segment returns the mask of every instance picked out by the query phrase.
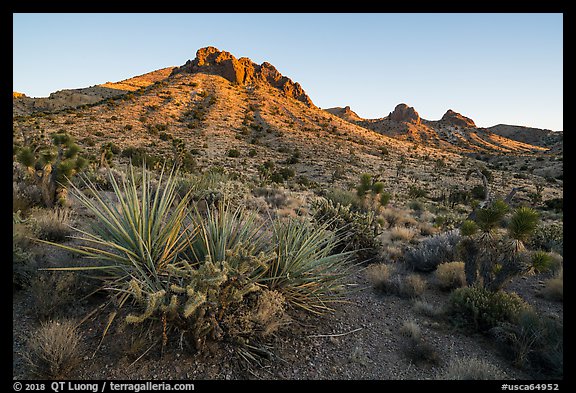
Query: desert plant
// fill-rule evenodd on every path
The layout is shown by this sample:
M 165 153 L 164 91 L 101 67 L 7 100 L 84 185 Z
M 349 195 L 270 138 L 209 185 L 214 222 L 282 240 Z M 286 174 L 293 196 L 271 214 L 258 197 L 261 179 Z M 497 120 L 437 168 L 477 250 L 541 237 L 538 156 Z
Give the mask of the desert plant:
M 484 360 L 474 357 L 459 357 L 452 360 L 448 366 L 445 372 L 441 375 L 439 379 L 452 380 L 503 380 L 508 376 L 500 368 Z
M 41 272 L 30 282 L 30 292 L 33 303 L 32 308 L 33 313 L 39 320 L 45 320 L 57 316 L 64 311 L 63 307 L 72 303 L 75 299 L 75 292 L 78 283 L 76 274 L 72 273 L 61 274 L 61 272 Z
M 531 307 L 515 293 L 508 293 L 501 290 L 496 292 L 490 291 L 482 287 L 474 286 L 472 287 L 459 288 L 452 292 L 450 299 L 450 304 L 449 313 L 454 323 L 472 327 L 482 332 L 485 332 L 503 322 L 516 322 L 520 312 Z
M 316 313 L 321 313 L 331 310 L 331 305 L 342 300 L 345 288 L 344 284 L 351 264 L 352 252 L 335 253 L 343 239 L 328 230 L 329 222 L 316 226 L 298 219 L 289 219 L 285 221 L 275 221 L 273 229 L 273 241 L 275 255 L 263 281 L 270 288 L 280 291 L 289 304 Z
M 561 268 L 558 273 L 553 277 L 544 281 L 544 287 L 540 290 L 539 294 L 545 298 L 549 300 L 563 302 L 563 271 Z
M 514 323 L 503 323 L 491 331 L 499 343 L 504 344 L 503 350 L 508 351 L 517 366 L 532 372 L 535 377 L 558 378 L 562 378 L 563 374 L 563 323 L 554 318 L 543 316 L 531 309 L 521 310 Z
M 465 274 L 464 267 L 464 263 L 459 261 L 453 262 L 446 262 L 439 265 L 438 266 L 435 272 L 435 277 L 437 282 L 440 289 L 449 291 L 463 286 L 466 284 Z
M 72 232 L 71 228 L 72 222 L 72 214 L 70 209 L 56 208 L 55 209 L 45 210 L 43 209 L 34 211 L 32 215 L 31 222 L 33 230 L 37 238 L 54 242 L 60 242 L 66 239 Z
M 27 343 L 27 351 L 23 354 L 25 359 L 30 363 L 32 373 L 41 378 L 57 379 L 64 378 L 78 365 L 81 359 L 81 343 L 82 337 L 75 323 L 71 321 L 50 321 L 41 324 L 39 328 L 32 332 L 29 337 Z
M 393 241 L 399 241 L 410 242 L 416 235 L 416 230 L 412 228 L 402 227 L 393 227 L 390 231 L 390 239 Z
M 553 223 L 540 223 L 536 228 L 528 244 L 533 249 L 541 249 L 545 251 L 553 251 L 563 255 L 563 222 L 555 222 Z
M 20 149 L 16 157 L 17 161 L 26 167 L 35 184 L 40 188 L 43 201 L 46 206 L 51 208 L 56 204 L 63 204 L 65 200 L 66 196 L 69 179 L 77 173 L 81 171 L 87 165 L 87 161 L 82 157 L 78 155 L 80 148 L 67 133 L 63 132 L 53 133 L 50 145 L 44 141 L 29 141 L 28 145 Z
M 434 347 L 427 342 L 423 336 L 420 328 L 416 322 L 412 320 L 405 320 L 400 329 L 400 333 L 406 337 L 404 345 L 404 351 L 410 360 L 415 363 L 420 363 L 437 364 L 439 361 L 439 357 Z
M 538 215 L 532 208 L 521 207 L 513 211 L 506 226 L 507 236 L 499 235 L 495 228 L 500 225 L 509 209 L 506 203 L 501 200 L 497 201 L 487 207 L 475 210 L 474 225 L 471 220 L 466 220 L 463 224 L 461 231 L 463 238 L 459 245 L 459 252 L 465 264 L 466 278 L 468 285 L 479 284 L 491 290 L 496 291 L 502 288 L 505 283 L 515 276 L 526 273 L 529 269 L 527 261 L 529 255 L 526 250 L 525 243 L 537 227 Z
M 313 215 L 313 220 L 319 223 L 328 223 L 328 229 L 341 233 L 346 233 L 345 245 L 341 243 L 339 248 L 343 249 L 347 248 L 352 249 L 357 251 L 357 255 L 361 260 L 368 261 L 373 259 L 378 256 L 378 251 L 381 246 L 381 242 L 377 239 L 380 229 L 380 225 L 372 212 L 363 213 L 353 211 L 350 206 L 342 206 L 324 198 L 320 198 L 312 203 Z
M 404 258 L 407 265 L 412 269 L 418 271 L 427 272 L 435 270 L 438 265 L 444 262 L 449 262 L 455 260 L 456 256 L 456 246 L 461 238 L 457 230 L 447 231 L 424 239 L 416 246 L 408 248 L 405 253 Z
M 421 296 L 425 291 L 427 287 L 427 282 L 420 275 L 413 273 L 406 275 L 399 288 L 399 293 L 402 297 L 409 298 L 416 298 Z
M 240 156 L 240 152 L 236 149 L 231 149 L 227 151 L 227 156 L 233 158 L 241 157 Z

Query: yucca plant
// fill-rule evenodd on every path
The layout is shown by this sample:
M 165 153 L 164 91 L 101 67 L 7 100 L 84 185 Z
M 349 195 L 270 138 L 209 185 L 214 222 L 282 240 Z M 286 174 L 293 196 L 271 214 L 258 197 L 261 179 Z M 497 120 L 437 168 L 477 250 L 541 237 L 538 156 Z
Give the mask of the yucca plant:
M 254 213 L 248 212 L 241 206 L 234 209 L 225 201 L 219 201 L 217 207 L 208 208 L 204 215 L 195 209 L 188 215 L 189 219 L 198 230 L 197 236 L 190 242 L 187 250 L 193 261 L 202 262 L 208 259 L 214 262 L 226 261 L 229 250 L 237 249 L 240 245 L 249 248 L 254 256 L 265 251 L 268 242 L 265 236 L 263 224 L 258 222 L 258 216 Z
M 331 305 L 343 299 L 346 278 L 353 258 L 353 252 L 334 253 L 341 241 L 334 233 L 328 230 L 329 222 L 317 226 L 298 219 L 290 219 L 286 221 L 276 221 L 273 226 L 273 242 L 276 255 L 270 265 L 266 278 L 262 280 L 269 288 L 281 292 L 288 303 L 296 307 L 319 314 L 332 310 Z
M 72 184 L 74 194 L 85 208 L 97 218 L 92 227 L 93 233 L 74 228 L 78 235 L 72 237 L 83 242 L 78 246 L 74 246 L 45 242 L 101 262 L 93 266 L 56 268 L 52 270 L 96 270 L 105 274 L 103 287 L 111 291 L 120 307 L 132 296 L 136 298 L 146 298 L 147 310 L 154 310 L 160 294 L 168 289 L 169 283 L 166 277 L 168 273 L 168 266 L 175 263 L 188 244 L 187 240 L 193 230 L 190 226 L 185 226 L 184 219 L 188 202 L 187 195 L 178 201 L 176 197 L 176 170 L 172 170 L 168 175 L 162 169 L 155 189 L 153 189 L 151 177 L 144 163 L 141 175 L 136 174 L 131 164 L 128 169 L 128 176 L 119 184 L 110 173 L 110 181 L 117 201 L 112 201 L 104 198 L 90 181 L 83 179 L 89 196 Z
M 516 253 L 523 251 L 525 248 L 525 243 L 534 232 L 538 224 L 538 214 L 534 209 L 527 207 L 520 207 L 514 211 L 507 228 L 509 236 L 513 239 L 513 248 Z
M 483 287 L 493 291 L 499 290 L 510 278 L 528 271 L 529 267 L 526 262 L 527 256 L 525 244 L 538 225 L 538 215 L 532 208 L 522 207 L 514 210 L 506 227 L 507 236 L 498 235 L 495 229 L 503 220 L 509 209 L 505 202 L 498 200 L 491 205 L 478 210 L 474 221 L 466 220 L 461 227 L 462 240 L 459 245 L 459 249 L 465 262 L 466 280 L 469 286 L 480 282 Z M 481 233 L 476 234 L 479 228 Z

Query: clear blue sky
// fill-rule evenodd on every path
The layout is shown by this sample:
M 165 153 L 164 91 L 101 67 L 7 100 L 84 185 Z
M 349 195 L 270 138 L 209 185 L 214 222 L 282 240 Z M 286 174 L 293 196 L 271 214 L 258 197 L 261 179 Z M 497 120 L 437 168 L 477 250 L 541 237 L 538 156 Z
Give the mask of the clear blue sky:
M 38 98 L 60 89 L 86 87 L 110 81 L 117 81 L 169 66 L 178 66 L 193 58 L 198 48 L 211 45 L 240 57 L 245 56 L 258 63 L 269 61 L 283 74 L 300 83 L 316 105 L 323 108 L 348 105 L 364 118 L 384 117 L 400 102 L 414 107 L 424 119 L 437 120 L 450 108 L 473 119 L 478 126 L 486 127 L 501 123 L 563 130 L 563 15 L 558 13 L 480 14 L 384 14 L 160 14 L 13 14 L 13 90 Z

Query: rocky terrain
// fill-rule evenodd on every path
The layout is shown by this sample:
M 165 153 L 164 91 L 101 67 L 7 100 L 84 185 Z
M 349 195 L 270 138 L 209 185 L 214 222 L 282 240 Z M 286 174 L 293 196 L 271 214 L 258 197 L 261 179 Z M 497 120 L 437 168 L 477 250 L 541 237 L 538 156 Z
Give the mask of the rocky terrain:
M 346 285 L 347 295 L 332 311 L 320 316 L 287 306 L 288 317 L 263 345 L 265 356 L 247 360 L 230 341 L 207 342 L 203 350 L 197 350 L 184 331 L 168 330 L 158 317 L 141 324 L 120 322 L 110 325 L 110 309 L 118 305 L 105 303 L 109 294 L 96 288 L 92 274 L 71 279 L 35 270 L 27 284 L 13 287 L 13 378 L 35 378 L 28 361 L 29 335 L 50 317 L 75 320 L 83 336 L 82 358 L 66 376 L 75 379 L 373 379 L 453 379 L 455 365 L 463 359 L 478 359 L 492 379 L 521 380 L 558 379 L 558 365 L 531 367 L 492 334 L 463 329 L 446 314 L 452 293 L 441 287 L 436 272 L 409 270 L 406 253 L 459 227 L 485 197 L 483 185 L 488 183 L 491 198 L 506 198 L 514 188 L 513 207 L 528 206 L 537 210 L 543 230 L 563 222 L 563 150 L 556 134 L 546 134 L 551 143 L 540 141 L 538 130 L 525 137 L 516 126 L 477 127 L 472 119 L 449 109 L 440 120 L 423 120 L 415 109 L 402 103 L 380 119 L 361 119 L 349 106 L 325 109 L 317 108 L 302 87 L 268 63 L 259 64 L 213 47 L 199 48 L 195 57 L 179 67 L 170 67 L 118 82 L 109 82 L 88 88 L 59 91 L 47 98 L 30 98 L 20 93 L 13 93 L 13 208 L 15 228 L 28 234 L 13 240 L 33 255 L 35 266 L 42 268 L 94 263 L 66 250 L 26 239 L 46 236 L 41 229 L 60 219 L 38 202 L 40 193 L 29 178 L 46 170 L 44 161 L 79 154 L 87 162 L 83 174 L 108 198 L 114 198 L 108 174 L 124 179 L 129 160 L 139 165 L 143 160 L 156 174 L 164 162 L 183 165 L 182 185 L 195 190 L 200 209 L 222 195 L 256 213 L 263 220 L 298 218 L 313 220 L 317 200 L 327 199 L 356 206 L 370 218 L 369 232 L 375 248 L 369 259 L 355 261 Z M 529 303 L 546 320 L 563 323 L 563 302 L 544 293 L 559 272 L 530 270 L 529 274 L 511 279 L 505 287 Z M 50 136 L 64 133 L 78 144 L 26 167 L 26 147 L 50 142 Z M 371 263 L 399 269 L 401 279 L 413 284 L 415 293 L 382 291 L 370 270 Z M 63 205 L 72 212 L 61 221 L 88 232 L 95 215 L 80 204 L 78 196 L 69 195 Z M 560 262 L 562 249 L 546 238 L 542 241 Z M 67 233 L 58 241 L 70 246 L 78 243 Z M 79 174 L 71 180 L 87 194 Z M 501 237 L 508 233 L 503 225 L 496 233 Z M 499 224 L 509 225 L 510 215 Z M 349 226 L 365 225 L 351 220 Z M 455 253 L 450 262 L 460 262 Z

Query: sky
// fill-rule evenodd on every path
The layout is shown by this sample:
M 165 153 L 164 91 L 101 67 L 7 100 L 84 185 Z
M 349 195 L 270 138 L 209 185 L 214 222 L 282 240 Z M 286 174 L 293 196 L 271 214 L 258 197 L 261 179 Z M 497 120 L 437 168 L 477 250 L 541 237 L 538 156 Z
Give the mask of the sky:
M 270 62 L 284 75 L 301 84 L 316 106 L 324 108 L 349 106 L 362 118 L 386 117 L 399 102 L 414 107 L 423 119 L 438 120 L 449 108 L 473 119 L 479 127 L 508 124 L 563 131 L 563 13 L 350 13 L 248 13 L 186 14 L 152 13 L 46 14 L 13 13 L 13 90 L 34 97 L 45 97 L 54 91 L 118 81 L 166 67 L 183 65 L 200 47 L 213 46 L 230 52 L 237 57 L 250 57 L 255 63 Z

